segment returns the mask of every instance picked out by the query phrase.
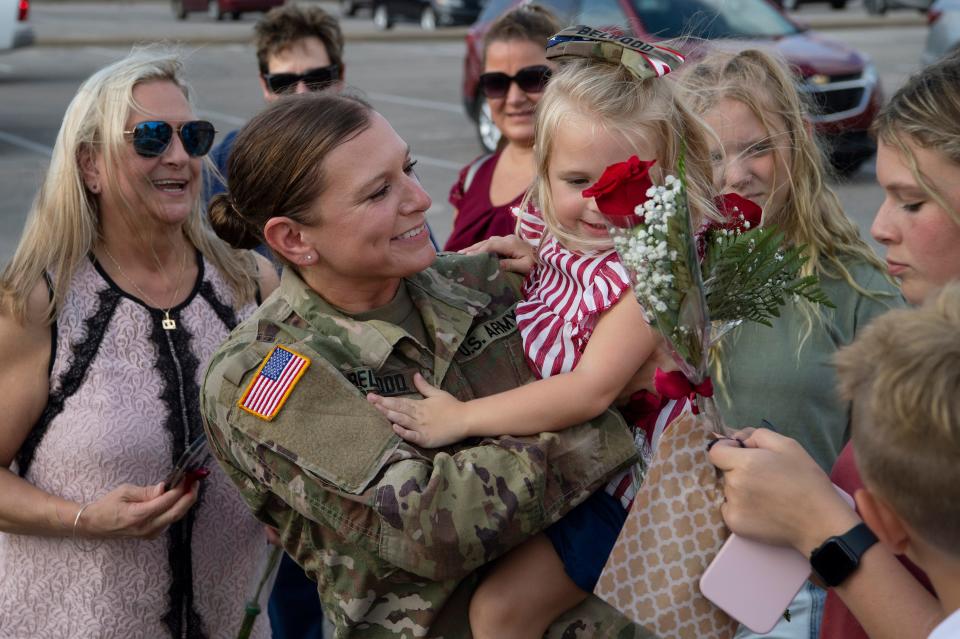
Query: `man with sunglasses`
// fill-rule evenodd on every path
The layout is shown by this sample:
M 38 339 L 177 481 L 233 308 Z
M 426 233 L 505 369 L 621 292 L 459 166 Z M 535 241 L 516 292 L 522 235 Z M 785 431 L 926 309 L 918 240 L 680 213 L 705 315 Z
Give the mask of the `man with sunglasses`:
M 342 31 L 336 18 L 317 6 L 291 4 L 272 9 L 255 25 L 255 41 L 260 83 L 265 101 L 271 102 L 286 94 L 330 89 L 339 90 L 343 83 L 344 73 Z M 211 153 L 211 157 L 225 181 L 227 177 L 227 162 L 237 131 L 231 131 Z M 213 196 L 226 190 L 226 183 L 213 176 L 208 176 L 205 195 L 208 201 Z

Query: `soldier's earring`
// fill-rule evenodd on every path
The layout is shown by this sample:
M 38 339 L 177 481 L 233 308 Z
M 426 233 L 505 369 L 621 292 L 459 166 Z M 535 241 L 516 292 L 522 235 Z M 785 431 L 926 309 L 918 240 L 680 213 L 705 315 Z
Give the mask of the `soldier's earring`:
M 89 190 L 94 194 L 99 194 L 101 189 L 99 183 L 94 183 L 89 186 Z
M 303 263 L 309 263 L 313 260 L 313 256 L 309 254 L 302 258 Z

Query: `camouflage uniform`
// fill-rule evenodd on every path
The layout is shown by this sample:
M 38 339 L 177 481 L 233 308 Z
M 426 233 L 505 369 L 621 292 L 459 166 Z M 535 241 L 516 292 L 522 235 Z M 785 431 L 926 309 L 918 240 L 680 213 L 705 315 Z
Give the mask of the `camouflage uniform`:
M 530 437 L 468 440 L 442 449 L 424 450 L 405 443 L 393 433 L 387 420 L 364 399 L 365 390 L 383 394 L 417 396 L 411 379 L 416 371 L 462 400 L 497 393 L 531 381 L 512 311 L 518 294 L 515 280 L 502 275 L 494 258 L 445 255 L 425 271 L 406 279 L 409 294 L 435 344 L 433 352 L 397 326 L 376 320 L 359 322 L 343 315 L 308 288 L 292 270 L 284 271 L 280 288 L 213 356 L 204 385 L 202 405 L 212 448 L 258 518 L 279 529 L 285 548 L 317 583 L 324 611 L 336 628 L 336 638 L 470 637 L 466 606 L 478 580 L 474 571 L 552 523 L 635 458 L 632 439 L 620 416 L 611 411 L 588 423 L 557 433 Z M 273 344 L 283 344 L 312 362 L 276 418 L 269 422 L 239 409 L 237 403 Z M 593 597 L 553 626 L 550 635 L 570 637 L 651 637 Z

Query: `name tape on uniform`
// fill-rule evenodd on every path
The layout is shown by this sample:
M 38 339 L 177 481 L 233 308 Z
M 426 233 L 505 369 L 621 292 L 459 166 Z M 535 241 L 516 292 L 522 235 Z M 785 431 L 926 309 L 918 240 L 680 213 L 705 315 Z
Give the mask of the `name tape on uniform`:
M 408 369 L 391 372 L 378 372 L 371 368 L 366 367 L 354 369 L 344 372 L 344 376 L 359 390 L 364 393 L 372 392 L 387 397 L 417 393 L 413 380 L 414 375 L 418 369 Z
M 474 358 L 485 349 L 488 344 L 503 337 L 511 334 L 516 331 L 516 325 L 515 307 L 511 307 L 495 318 L 482 323 L 471 331 L 458 349 L 458 353 L 464 362 Z

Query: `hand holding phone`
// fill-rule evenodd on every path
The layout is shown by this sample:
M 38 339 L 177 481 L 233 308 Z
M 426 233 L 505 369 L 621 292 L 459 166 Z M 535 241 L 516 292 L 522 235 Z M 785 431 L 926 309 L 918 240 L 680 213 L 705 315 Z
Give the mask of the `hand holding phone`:
M 189 473 L 193 473 L 194 479 L 201 478 L 209 473 L 200 473 L 201 468 L 210 454 L 207 445 L 207 438 L 205 432 L 191 443 L 178 460 L 174 467 L 164 480 L 164 491 L 169 490 L 186 477 Z
M 791 547 L 772 545 L 731 534 L 700 579 L 701 594 L 754 633 L 765 634 L 772 630 L 811 573 L 810 559 Z M 854 501 L 848 494 L 838 487 L 833 487 L 853 509 Z

